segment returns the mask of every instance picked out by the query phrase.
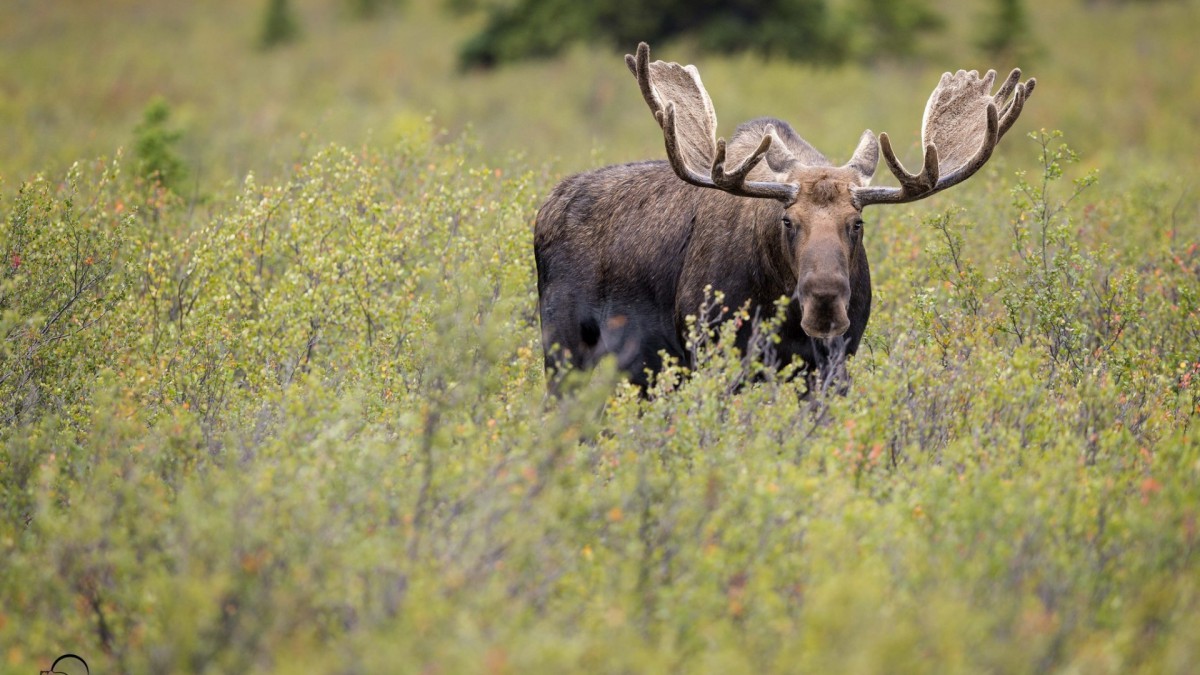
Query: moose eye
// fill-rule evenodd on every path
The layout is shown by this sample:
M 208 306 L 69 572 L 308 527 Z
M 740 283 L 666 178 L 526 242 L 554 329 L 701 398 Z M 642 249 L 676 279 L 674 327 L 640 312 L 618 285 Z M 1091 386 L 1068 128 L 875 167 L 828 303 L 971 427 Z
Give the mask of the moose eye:
M 862 219 L 856 218 L 850 225 L 851 234 L 856 235 L 861 234 L 863 227 L 864 223 Z
M 784 227 L 790 231 L 793 227 L 793 221 L 786 215 L 782 217 L 781 222 Z

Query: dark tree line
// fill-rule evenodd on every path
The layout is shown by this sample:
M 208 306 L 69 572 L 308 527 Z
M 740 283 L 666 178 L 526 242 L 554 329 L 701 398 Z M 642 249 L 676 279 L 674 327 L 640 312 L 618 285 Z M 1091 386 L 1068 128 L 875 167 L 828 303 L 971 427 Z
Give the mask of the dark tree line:
M 489 17 L 486 27 L 463 46 L 460 55 L 464 66 L 488 66 L 525 58 L 551 56 L 577 40 L 620 48 L 645 40 L 652 42 L 684 35 L 695 38 L 703 49 L 725 52 L 736 51 L 750 45 L 762 53 L 800 60 L 835 60 L 841 58 L 842 45 L 826 0 L 600 0 L 592 3 L 573 0 L 519 0 L 512 4 L 488 6 Z
M 927 0 L 587 0 L 442 0 L 445 6 L 458 13 L 484 12 L 484 27 L 459 46 L 459 61 L 462 68 L 484 68 L 525 59 L 551 57 L 577 42 L 596 44 L 616 50 L 627 50 L 642 40 L 657 44 L 679 37 L 692 41 L 703 51 L 722 53 L 753 52 L 772 58 L 819 63 L 905 58 L 919 54 L 922 39 L 941 30 L 946 22 Z M 974 42 L 988 54 L 1028 58 L 1034 51 L 1024 0 L 985 0 L 991 8 L 982 10 Z M 294 41 L 301 34 L 300 22 L 288 0 L 266 0 L 259 43 L 266 48 Z M 334 0 L 354 19 L 374 19 L 404 4 L 404 0 Z
M 827 0 L 598 0 L 590 3 L 573 0 L 516 0 L 512 2 L 449 0 L 449 5 L 461 9 L 483 9 L 489 15 L 485 27 L 461 47 L 460 57 L 463 67 L 486 67 L 515 60 L 552 56 L 574 42 L 587 42 L 622 49 L 643 40 L 654 43 L 678 37 L 693 39 L 702 50 L 725 53 L 751 51 L 768 56 L 802 61 L 835 63 L 854 58 L 870 59 L 880 56 L 911 56 L 921 35 L 941 28 L 942 18 L 928 6 L 928 0 L 855 0 L 835 6 Z

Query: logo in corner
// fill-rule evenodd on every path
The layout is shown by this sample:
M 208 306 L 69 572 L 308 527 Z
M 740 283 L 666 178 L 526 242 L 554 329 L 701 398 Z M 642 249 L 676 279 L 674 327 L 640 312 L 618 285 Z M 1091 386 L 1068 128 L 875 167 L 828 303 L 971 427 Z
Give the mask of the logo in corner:
M 40 671 L 40 675 L 91 675 L 87 663 L 80 657 L 74 654 L 64 654 L 56 659 L 52 664 L 49 670 L 44 670 Z

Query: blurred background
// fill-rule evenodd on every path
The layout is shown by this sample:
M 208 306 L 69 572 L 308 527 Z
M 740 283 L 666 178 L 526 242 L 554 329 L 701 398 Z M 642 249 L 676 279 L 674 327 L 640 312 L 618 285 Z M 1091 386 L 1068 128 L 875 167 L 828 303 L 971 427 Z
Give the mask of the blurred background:
M 1200 61 L 1194 49 L 1200 22 L 1197 0 L 796 0 L 740 1 L 626 0 L 580 3 L 567 0 L 257 0 L 56 2 L 9 0 L 0 7 L 0 176 L 12 186 L 38 170 L 57 175 L 76 159 L 137 151 L 138 143 L 168 147 L 195 194 L 252 172 L 270 175 L 283 171 L 314 145 L 382 143 L 413 133 L 469 138 L 487 157 L 507 161 L 518 155 L 557 174 L 605 163 L 659 156 L 662 140 L 621 60 L 643 38 L 651 43 L 653 57 L 699 65 L 726 135 L 743 119 L 764 115 L 782 116 L 835 162 L 845 161 L 863 128 L 889 132 L 909 162 L 917 162 L 920 119 L 925 100 L 942 70 L 1021 67 L 1041 84 L 1017 131 L 1057 127 L 1083 156 L 1082 168 L 1194 175 L 1200 138 Z

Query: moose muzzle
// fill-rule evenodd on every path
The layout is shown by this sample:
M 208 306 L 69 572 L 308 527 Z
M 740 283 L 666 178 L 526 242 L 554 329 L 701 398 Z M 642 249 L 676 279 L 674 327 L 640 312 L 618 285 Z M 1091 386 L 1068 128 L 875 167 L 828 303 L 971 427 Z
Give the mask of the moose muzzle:
M 850 287 L 848 277 L 825 273 L 808 273 L 799 286 L 799 296 L 802 311 L 801 326 L 808 335 L 815 338 L 828 338 L 842 335 L 849 327 L 848 306 L 850 294 Z

